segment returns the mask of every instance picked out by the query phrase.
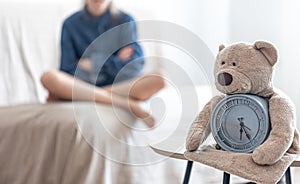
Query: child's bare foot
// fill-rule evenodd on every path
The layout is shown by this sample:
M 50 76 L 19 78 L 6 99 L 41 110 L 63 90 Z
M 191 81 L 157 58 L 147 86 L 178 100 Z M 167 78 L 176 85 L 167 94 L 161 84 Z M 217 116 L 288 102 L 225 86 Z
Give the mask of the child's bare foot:
M 147 125 L 147 126 L 151 128 L 154 127 L 155 123 L 155 120 L 153 116 L 152 116 L 141 107 L 140 102 L 132 100 L 130 100 L 129 103 L 131 112 L 138 118 L 145 122 Z
M 49 93 L 47 98 L 46 101 L 49 102 L 54 101 L 59 99 L 54 95 L 50 93 Z

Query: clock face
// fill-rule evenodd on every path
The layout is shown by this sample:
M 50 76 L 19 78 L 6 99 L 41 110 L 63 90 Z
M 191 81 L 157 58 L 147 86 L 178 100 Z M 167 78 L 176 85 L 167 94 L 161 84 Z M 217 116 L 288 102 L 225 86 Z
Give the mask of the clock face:
M 253 95 L 237 94 L 235 95 L 230 95 L 221 100 L 216 106 L 213 111 L 211 119 L 211 127 L 212 133 L 218 145 L 223 149 L 228 151 L 248 153 L 252 152 L 255 148 L 262 144 L 268 136 L 270 128 L 269 118 L 268 113 L 268 104 L 266 100 L 260 97 Z

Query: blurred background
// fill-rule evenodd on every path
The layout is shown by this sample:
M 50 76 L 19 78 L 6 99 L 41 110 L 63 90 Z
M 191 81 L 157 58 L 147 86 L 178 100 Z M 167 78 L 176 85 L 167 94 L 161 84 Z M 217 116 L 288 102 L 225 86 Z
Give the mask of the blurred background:
M 240 41 L 251 42 L 262 39 L 271 41 L 278 47 L 280 59 L 276 67 L 274 81 L 274 85 L 282 90 L 291 97 L 299 110 L 300 108 L 300 83 L 296 81 L 300 78 L 300 66 L 299 62 L 300 54 L 300 22 L 298 19 L 300 16 L 300 2 L 295 0 L 269 0 L 259 1 L 261 0 L 241 1 L 225 0 L 221 1 L 217 0 L 188 0 L 184 1 L 174 0 L 114 0 L 117 6 L 133 15 L 136 20 L 159 20 L 166 21 L 177 24 L 184 27 L 195 34 L 205 42 L 210 50 L 215 55 L 220 44 L 229 44 Z M 7 20 L 7 16 L 17 14 L 24 6 L 31 7 L 39 6 L 46 10 L 49 6 L 49 11 L 42 11 L 36 13 L 47 14 L 47 18 L 59 17 L 61 20 L 82 6 L 83 0 L 0 0 L 2 16 L 0 20 L 3 26 Z M 58 56 L 54 56 L 48 60 L 56 58 L 57 63 L 43 65 L 44 68 L 54 67 L 58 66 Z M 56 38 L 59 38 L 60 24 L 50 26 L 56 32 Z M 2 93 L 0 99 L 2 104 L 7 104 L 7 94 Z M 51 12 L 51 7 L 55 5 L 61 7 L 61 11 L 55 12 Z M 178 62 L 186 62 L 183 58 L 179 59 L 177 58 Z M 8 30 L 1 28 L 2 33 Z M 3 72 L 9 72 L 4 68 L 2 68 Z M 1 41 L 7 39 L 2 36 Z M 1 60 L 6 59 L 0 56 Z M 15 6 L 13 10 L 10 6 Z M 0 88 L 4 88 L 2 83 Z M 298 118 L 300 114 L 298 110 Z M 37 80 L 32 83 L 37 83 Z

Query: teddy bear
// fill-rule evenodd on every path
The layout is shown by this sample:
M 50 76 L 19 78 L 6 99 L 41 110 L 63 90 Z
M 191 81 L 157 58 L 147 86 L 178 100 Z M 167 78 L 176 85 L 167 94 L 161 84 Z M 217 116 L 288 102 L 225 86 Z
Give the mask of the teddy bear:
M 213 97 L 204 107 L 203 109 L 195 119 L 190 128 L 186 141 L 186 148 L 185 157 L 189 160 L 197 161 L 232 174 L 260 183 L 274 183 L 278 182 L 288 167 L 296 158 L 300 151 L 299 146 L 299 135 L 296 128 L 295 109 L 291 101 L 272 86 L 272 78 L 274 67 L 278 59 L 278 55 L 277 50 L 273 44 L 267 41 L 257 41 L 253 44 L 241 42 L 232 44 L 228 46 L 220 45 L 214 67 L 215 85 L 218 91 L 224 94 Z M 251 153 L 236 153 L 228 151 L 218 150 L 212 146 L 208 146 L 197 152 L 198 147 L 203 143 L 211 132 L 210 125 L 210 120 L 212 112 L 217 103 L 227 95 L 234 94 L 253 94 L 266 99 L 269 105 L 269 113 L 271 129 L 267 139 Z

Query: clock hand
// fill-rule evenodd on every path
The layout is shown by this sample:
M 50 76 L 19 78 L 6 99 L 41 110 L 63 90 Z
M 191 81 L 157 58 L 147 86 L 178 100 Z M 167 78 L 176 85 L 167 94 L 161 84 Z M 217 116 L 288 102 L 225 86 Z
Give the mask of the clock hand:
M 250 131 L 252 130 L 244 124 L 243 123 L 243 127 L 244 127 Z
M 251 136 L 246 130 L 244 126 L 242 126 L 242 130 L 243 129 L 245 133 L 247 138 L 250 140 L 251 140 Z
M 247 132 L 246 128 L 247 129 L 250 131 L 252 130 L 244 124 L 243 119 L 245 118 L 241 117 L 238 117 L 238 121 L 240 122 L 241 129 L 245 132 L 246 136 L 250 141 L 251 139 L 251 135 Z
M 240 131 L 240 140 L 242 140 L 242 136 L 243 130 L 241 126 Z

